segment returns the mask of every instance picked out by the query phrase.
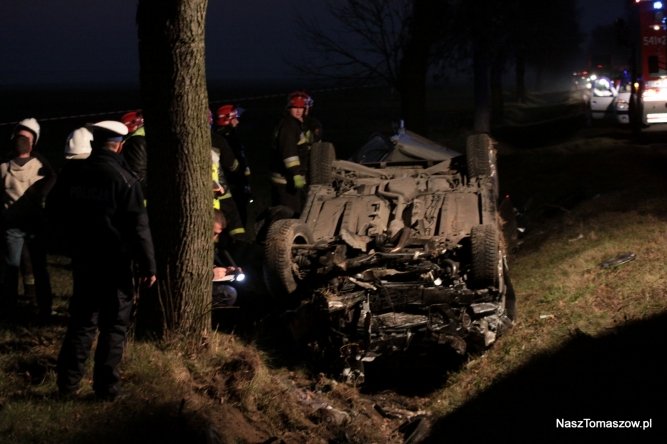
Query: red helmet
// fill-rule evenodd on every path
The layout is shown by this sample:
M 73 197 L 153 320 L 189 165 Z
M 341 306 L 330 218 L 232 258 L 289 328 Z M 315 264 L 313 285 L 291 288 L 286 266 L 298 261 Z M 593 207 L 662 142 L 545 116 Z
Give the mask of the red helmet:
M 217 110 L 216 121 L 216 125 L 221 127 L 231 125 L 233 119 L 239 119 L 241 115 L 244 110 L 241 108 L 231 104 L 227 104 L 220 106 Z
M 141 110 L 132 111 L 128 112 L 122 116 L 121 121 L 125 124 L 128 129 L 128 132 L 131 133 L 144 126 L 144 118 Z
M 311 108 L 314 103 L 313 99 L 304 91 L 295 91 L 288 95 L 287 103 L 286 108 Z

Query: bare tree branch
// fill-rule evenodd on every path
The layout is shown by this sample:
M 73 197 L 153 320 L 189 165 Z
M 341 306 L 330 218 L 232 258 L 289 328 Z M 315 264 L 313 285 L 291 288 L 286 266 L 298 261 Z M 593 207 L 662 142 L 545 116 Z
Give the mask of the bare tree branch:
M 346 0 L 342 2 L 329 0 L 328 9 L 339 28 L 335 30 L 324 30 L 316 20 L 297 17 L 298 26 L 301 31 L 301 38 L 308 43 L 308 47 L 315 56 L 306 61 L 291 61 L 292 65 L 302 73 L 313 77 L 351 81 L 381 80 L 395 88 L 398 83 L 399 69 L 411 6 L 410 0 Z

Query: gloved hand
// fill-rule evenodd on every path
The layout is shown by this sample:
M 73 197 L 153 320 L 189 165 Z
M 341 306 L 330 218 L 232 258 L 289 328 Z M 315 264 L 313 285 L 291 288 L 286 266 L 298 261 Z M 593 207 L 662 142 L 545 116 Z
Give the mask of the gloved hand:
M 224 195 L 226 190 L 222 184 L 214 181 L 213 184 L 213 189 L 214 197 L 220 197 Z
M 294 175 L 293 177 L 294 185 L 296 189 L 301 189 L 305 187 L 306 185 L 306 180 L 304 176 L 302 175 Z

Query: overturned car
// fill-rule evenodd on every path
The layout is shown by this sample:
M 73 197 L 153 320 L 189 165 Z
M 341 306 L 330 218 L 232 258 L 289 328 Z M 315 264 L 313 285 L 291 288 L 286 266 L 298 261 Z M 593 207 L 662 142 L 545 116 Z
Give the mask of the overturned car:
M 289 308 L 307 313 L 307 322 L 294 329 L 295 337 L 333 355 L 340 362 L 342 375 L 350 381 L 363 381 L 363 363 L 392 352 L 405 351 L 414 346 L 447 345 L 461 353 L 488 346 L 512 325 L 515 314 L 515 296 L 509 279 L 502 219 L 499 214 L 498 181 L 495 142 L 485 134 L 472 135 L 467 140 L 466 154 L 462 155 L 408 131 L 402 131 L 392 138 L 374 137 L 350 160 L 336 160 L 333 146 L 324 142 L 311 148 L 311 182 L 306 205 L 299 219 L 280 219 L 270 224 L 265 245 L 264 276 L 267 287 L 275 297 L 292 304 Z

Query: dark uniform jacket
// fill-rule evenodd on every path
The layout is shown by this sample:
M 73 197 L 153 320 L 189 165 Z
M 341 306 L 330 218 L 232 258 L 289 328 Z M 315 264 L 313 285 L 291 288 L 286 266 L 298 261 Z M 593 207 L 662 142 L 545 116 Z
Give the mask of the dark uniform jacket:
M 141 127 L 127 137 L 124 142 L 123 147 L 122 154 L 129 168 L 138 178 L 145 194 L 147 188 L 146 186 L 147 164 L 147 152 L 145 132 L 144 128 Z
M 238 162 L 238 167 L 233 175 L 227 178 L 233 185 L 242 186 L 247 186 L 249 182 L 249 177 L 251 173 L 244 147 L 240 140 L 236 131 L 233 127 L 229 126 L 217 129 L 215 132 L 223 138 L 232 151 L 234 156 Z
M 240 163 L 232 148 L 224 137 L 216 131 L 211 131 L 211 137 L 212 147 L 220 154 L 220 166 L 227 179 L 232 175 L 239 173 Z
M 212 145 L 212 153 L 217 155 L 217 165 L 213 164 L 213 180 L 224 187 L 224 195 L 214 197 L 214 208 L 220 208 L 226 216 L 228 225 L 227 234 L 236 236 L 245 234 L 245 229 L 243 219 L 232 194 L 232 187 L 229 178 L 234 177 L 239 174 L 240 164 L 231 147 L 222 135 L 213 130 L 211 131 Z M 216 158 L 213 154 L 212 158 Z
M 100 266 L 110 265 L 115 268 L 132 260 L 136 262 L 140 275 L 147 276 L 155 274 L 156 270 L 153 244 L 144 202 L 144 197 L 137 177 L 130 172 L 124 159 L 116 153 L 102 149 L 96 149 L 88 159 L 77 161 L 76 168 L 63 169 L 49 201 L 50 212 L 62 221 L 68 234 L 72 258 L 76 259 L 95 262 Z
M 299 174 L 303 175 L 307 166 L 303 164 L 300 159 L 300 150 L 307 141 L 305 137 L 303 124 L 301 122 L 290 115 L 286 115 L 279 124 L 276 130 L 276 136 L 270 159 L 271 181 L 278 184 L 284 184 L 291 183 L 293 176 Z

